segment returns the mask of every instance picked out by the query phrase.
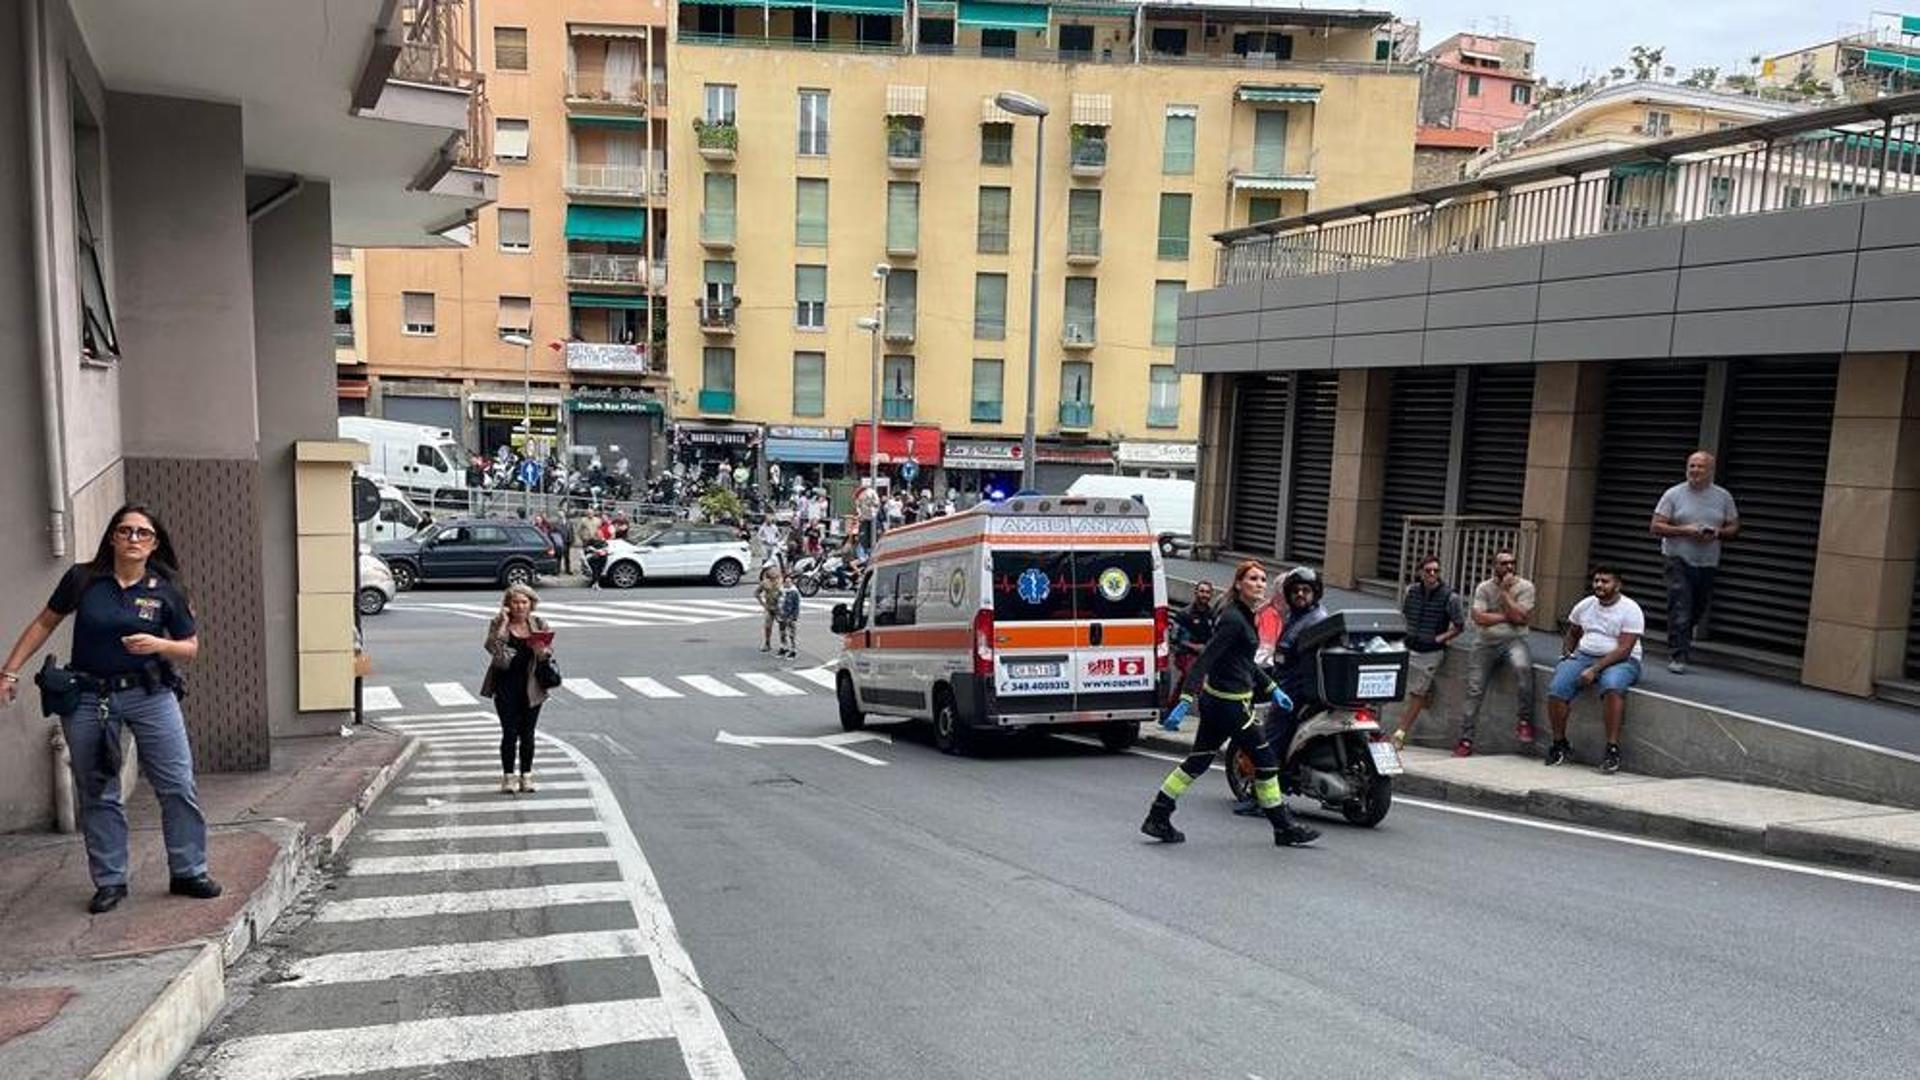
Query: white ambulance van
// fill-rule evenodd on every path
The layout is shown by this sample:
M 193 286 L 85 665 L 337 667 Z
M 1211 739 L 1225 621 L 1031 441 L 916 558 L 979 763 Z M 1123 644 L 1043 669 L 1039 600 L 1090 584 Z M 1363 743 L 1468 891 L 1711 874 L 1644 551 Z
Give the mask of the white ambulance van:
M 861 729 L 869 715 L 931 720 L 939 749 L 964 754 L 982 732 L 1038 728 L 1086 731 L 1115 751 L 1132 745 L 1141 722 L 1155 719 L 1167 675 L 1165 581 L 1159 553 L 1144 509 L 1131 499 L 1036 496 L 982 504 L 966 512 L 889 530 L 881 537 L 853 602 L 833 608 L 833 630 L 843 641 L 836 688 L 843 727 Z

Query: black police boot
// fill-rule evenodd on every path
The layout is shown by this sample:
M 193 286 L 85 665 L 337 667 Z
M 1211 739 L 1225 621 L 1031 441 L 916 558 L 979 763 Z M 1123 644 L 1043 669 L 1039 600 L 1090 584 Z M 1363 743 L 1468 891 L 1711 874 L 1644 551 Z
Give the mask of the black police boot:
M 1269 810 L 1268 817 L 1273 826 L 1275 842 L 1277 846 L 1299 846 L 1309 844 L 1320 837 L 1319 831 L 1300 823 L 1293 817 L 1285 804 L 1281 803 Z
M 124 886 L 102 886 L 97 888 L 89 902 L 88 911 L 93 914 L 101 914 L 109 912 L 118 906 L 128 895 L 128 889 Z
M 200 899 L 211 899 L 221 895 L 222 887 L 208 875 L 202 874 L 194 877 L 170 879 L 170 894 Z
M 1140 828 L 1143 833 L 1165 843 L 1179 843 L 1185 840 L 1184 834 L 1173 826 L 1170 819 L 1176 805 L 1174 801 L 1163 793 L 1156 795 L 1147 817 Z

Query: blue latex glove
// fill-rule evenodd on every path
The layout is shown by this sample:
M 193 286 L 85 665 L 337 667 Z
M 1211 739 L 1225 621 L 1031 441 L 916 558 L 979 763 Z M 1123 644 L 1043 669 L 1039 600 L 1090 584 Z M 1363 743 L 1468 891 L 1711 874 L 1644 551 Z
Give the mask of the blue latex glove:
M 1191 708 L 1191 699 L 1182 697 L 1161 722 L 1161 726 L 1168 732 L 1178 731 Z
M 1295 706 L 1287 694 L 1276 685 L 1272 693 L 1272 700 L 1275 706 L 1282 710 L 1291 712 Z

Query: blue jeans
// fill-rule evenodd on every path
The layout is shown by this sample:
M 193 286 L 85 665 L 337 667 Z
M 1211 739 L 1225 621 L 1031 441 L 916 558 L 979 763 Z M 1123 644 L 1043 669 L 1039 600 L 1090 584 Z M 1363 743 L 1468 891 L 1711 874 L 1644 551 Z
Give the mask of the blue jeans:
M 1600 658 L 1580 653 L 1558 662 L 1551 677 L 1547 696 L 1564 701 L 1572 701 L 1583 688 L 1579 680 L 1580 676 Z M 1639 661 L 1629 658 L 1609 666 L 1600 672 L 1595 682 L 1596 689 L 1603 695 L 1609 693 L 1623 694 L 1640 678 L 1641 666 Z
M 123 886 L 127 883 L 128 827 L 117 776 L 102 776 L 97 763 L 108 740 L 117 743 L 122 723 L 133 733 L 140 767 L 159 800 L 170 875 L 175 878 L 197 877 L 207 872 L 207 826 L 197 798 L 189 743 L 177 698 L 170 690 L 148 694 L 143 688 L 114 692 L 108 698 L 108 718 L 101 719 L 98 694 L 84 692 L 78 710 L 62 718 L 80 809 L 91 878 L 96 887 Z

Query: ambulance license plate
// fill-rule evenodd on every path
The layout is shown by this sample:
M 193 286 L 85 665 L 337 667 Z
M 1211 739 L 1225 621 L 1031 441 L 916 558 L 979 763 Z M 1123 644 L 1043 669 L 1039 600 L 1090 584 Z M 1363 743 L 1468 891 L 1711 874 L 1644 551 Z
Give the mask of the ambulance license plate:
M 1375 741 L 1367 743 L 1377 772 L 1382 775 L 1400 775 L 1404 770 L 1399 756 L 1392 743 L 1384 741 Z
M 1018 680 L 1049 679 L 1056 679 L 1060 677 L 1061 668 L 1059 662 L 1007 662 L 1005 668 L 1007 677 Z

